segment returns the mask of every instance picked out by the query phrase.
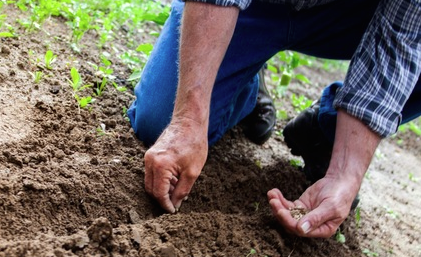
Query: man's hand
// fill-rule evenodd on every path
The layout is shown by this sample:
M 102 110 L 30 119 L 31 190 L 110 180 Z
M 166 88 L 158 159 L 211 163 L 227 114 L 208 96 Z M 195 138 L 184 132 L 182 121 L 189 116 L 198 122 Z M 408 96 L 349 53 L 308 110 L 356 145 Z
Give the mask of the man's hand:
M 300 236 L 313 237 L 321 237 L 326 238 L 332 236 L 336 231 L 339 226 L 345 219 L 349 213 L 352 202 L 358 192 L 365 174 L 375 151 L 381 139 L 380 136 L 375 133 L 359 120 L 343 111 L 339 109 L 338 114 L 334 146 L 330 163 L 326 175 L 306 190 L 299 199 L 293 202 L 286 200 L 278 189 L 273 189 L 268 192 L 268 198 L 274 215 L 283 226 L 290 232 Z M 294 207 L 302 207 L 310 212 L 303 217 L 298 221 L 292 217 L 289 210 Z
M 157 143 L 150 148 L 145 154 L 145 187 L 147 192 L 157 199 L 161 206 L 168 212 L 173 213 L 178 210 L 183 200 L 190 192 L 203 167 L 207 157 L 208 148 L 207 139 L 207 128 L 204 129 L 194 122 L 187 125 L 173 121 L 158 139 Z
M 182 201 L 190 192 L 205 163 L 208 149 L 208 132 L 211 94 L 218 70 L 234 31 L 239 11 L 237 7 L 224 7 L 198 2 L 186 2 L 182 20 L 180 46 L 179 79 L 173 114 L 170 125 L 166 128 L 155 144 L 145 153 L 145 187 L 147 192 L 156 198 L 164 209 L 172 213 L 180 207 Z
M 273 214 L 286 230 L 297 235 L 307 237 L 318 237 L 327 238 L 335 234 L 336 230 L 348 215 L 352 202 L 358 191 L 358 187 L 350 185 L 348 181 L 338 181 L 332 178 L 323 178 L 307 189 L 299 199 L 293 202 L 289 201 L 283 197 L 282 193 L 277 189 L 273 189 L 268 192 L 268 198 Z M 290 209 L 295 207 L 299 207 L 309 211 L 309 213 L 299 220 L 297 220 L 291 216 Z M 350 188 L 353 188 L 351 193 Z

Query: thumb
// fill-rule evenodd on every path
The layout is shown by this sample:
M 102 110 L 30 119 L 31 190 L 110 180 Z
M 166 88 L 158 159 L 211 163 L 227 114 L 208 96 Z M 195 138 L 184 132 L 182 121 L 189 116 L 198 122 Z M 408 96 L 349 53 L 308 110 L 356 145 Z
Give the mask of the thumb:
M 311 211 L 300 220 L 297 225 L 297 229 L 301 232 L 303 236 L 310 237 L 330 238 L 335 232 L 344 219 L 340 218 L 342 216 L 337 214 L 339 213 L 332 208 L 325 205 L 321 205 L 315 209 Z

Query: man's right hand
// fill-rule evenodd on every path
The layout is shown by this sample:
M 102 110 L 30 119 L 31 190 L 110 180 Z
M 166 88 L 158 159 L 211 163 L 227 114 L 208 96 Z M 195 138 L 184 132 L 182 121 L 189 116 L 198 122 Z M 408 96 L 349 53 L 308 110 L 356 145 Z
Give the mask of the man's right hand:
M 146 152 L 144 157 L 145 163 L 145 188 L 147 192 L 157 199 L 163 209 L 171 213 L 173 213 L 178 210 L 184 198 L 189 194 L 205 163 L 208 151 L 207 128 L 190 120 L 186 122 L 180 122 L 174 121 L 167 127 L 154 145 Z

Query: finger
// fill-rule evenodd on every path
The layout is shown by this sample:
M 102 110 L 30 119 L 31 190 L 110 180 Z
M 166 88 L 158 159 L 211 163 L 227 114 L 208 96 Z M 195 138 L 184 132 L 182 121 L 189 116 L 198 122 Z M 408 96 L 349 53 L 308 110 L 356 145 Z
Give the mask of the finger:
M 173 175 L 170 181 L 171 185 L 175 186 L 177 184 L 178 180 L 178 178 L 177 177 Z
M 173 176 L 171 172 L 167 170 L 155 170 L 154 174 L 153 185 L 153 195 L 157 200 L 160 204 L 162 208 L 171 213 L 175 213 L 175 209 L 170 199 L 170 188 L 171 184 L 170 181 L 172 177 Z
M 328 238 L 332 236 L 336 231 L 339 226 L 345 219 L 347 215 L 343 215 L 340 211 L 335 210 L 334 208 L 328 207 L 324 204 L 321 204 L 319 207 L 313 210 L 303 217 L 299 222 L 297 228 L 303 236 L 310 237 Z
M 179 209 L 184 198 L 187 197 L 191 190 L 198 176 L 194 175 L 190 175 L 195 173 L 184 172 L 181 175 L 171 197 L 171 200 L 173 204 L 177 210 Z
M 284 209 L 287 209 L 292 208 L 295 206 L 293 202 L 287 200 L 283 195 L 279 189 L 275 188 L 267 192 L 268 199 L 269 201 L 273 199 L 278 199 L 282 205 Z
M 297 233 L 296 232 L 297 220 L 294 219 L 291 215 L 290 211 L 287 209 L 283 208 L 282 204 L 281 203 L 278 199 L 273 199 L 269 201 L 273 214 L 280 224 L 286 229 L 291 232 Z

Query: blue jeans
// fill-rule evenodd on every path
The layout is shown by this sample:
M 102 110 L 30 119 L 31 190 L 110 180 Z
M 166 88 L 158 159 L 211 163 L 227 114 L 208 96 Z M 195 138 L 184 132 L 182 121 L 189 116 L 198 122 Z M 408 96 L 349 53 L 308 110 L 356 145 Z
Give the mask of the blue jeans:
M 230 129 L 236 125 L 246 116 L 251 113 L 256 104 L 258 89 L 258 78 L 256 74 L 265 62 L 278 52 L 284 50 L 292 50 L 314 56 L 325 58 L 346 60 L 351 58 L 374 12 L 379 0 L 342 0 L 307 10 L 296 11 L 285 5 L 265 3 L 253 1 L 250 7 L 244 11 L 240 12 L 234 34 L 218 73 L 212 94 L 208 135 L 209 146 L 217 141 Z M 153 144 L 171 120 L 178 80 L 178 57 L 179 29 L 184 3 L 179 0 L 174 0 L 169 18 L 166 22 L 143 71 L 141 79 L 135 89 L 136 99 L 128 110 L 128 115 L 136 136 L 147 145 Z M 330 109 L 321 111 L 319 117 L 324 117 L 322 128 L 330 138 L 334 137 L 336 114 L 330 103 Z M 404 121 L 419 116 L 421 112 L 420 102 L 421 101 L 419 82 L 416 89 L 418 93 L 412 104 L 407 104 L 403 113 Z M 327 101 L 323 106 L 329 106 Z M 329 90 L 334 94 L 334 90 Z

